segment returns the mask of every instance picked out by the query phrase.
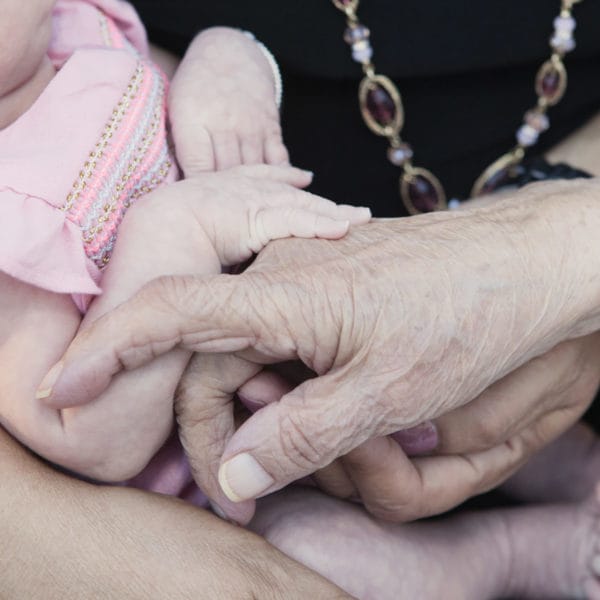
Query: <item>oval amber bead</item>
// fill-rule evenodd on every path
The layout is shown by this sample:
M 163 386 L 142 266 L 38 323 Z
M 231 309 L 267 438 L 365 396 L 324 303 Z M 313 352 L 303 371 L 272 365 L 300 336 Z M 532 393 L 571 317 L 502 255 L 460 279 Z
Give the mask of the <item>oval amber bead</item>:
M 413 168 L 411 172 L 404 174 L 401 178 L 401 184 L 400 188 L 401 196 L 406 207 L 411 214 L 427 213 L 441 210 L 446 208 L 446 200 L 443 188 L 435 176 L 430 172 L 424 169 L 418 168 Z
M 553 105 L 558 103 L 564 95 L 567 85 L 567 73 L 561 61 L 557 60 L 550 60 L 543 64 L 538 73 L 536 79 L 536 92 L 539 97 L 545 99 L 548 105 Z
M 386 77 L 379 75 L 365 77 L 360 85 L 359 98 L 362 115 L 367 126 L 377 135 L 388 136 L 399 133 L 403 123 L 403 108 L 399 93 L 392 81 Z
M 389 92 L 382 86 L 376 85 L 367 92 L 366 101 L 366 109 L 369 113 L 371 117 L 376 123 L 382 127 L 389 127 L 395 122 L 396 107 L 393 99 Z

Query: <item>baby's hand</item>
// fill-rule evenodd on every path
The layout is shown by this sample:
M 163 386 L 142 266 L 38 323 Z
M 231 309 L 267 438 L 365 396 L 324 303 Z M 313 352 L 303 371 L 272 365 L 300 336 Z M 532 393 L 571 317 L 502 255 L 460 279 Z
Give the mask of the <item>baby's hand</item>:
M 206 30 L 197 36 L 188 50 L 173 80 L 169 97 L 169 109 L 178 160 L 186 178 L 208 171 L 222 170 L 243 164 L 249 165 L 265 163 L 274 165 L 287 163 L 289 158 L 282 140 L 276 96 L 275 78 L 270 63 L 257 43 L 239 30 L 220 27 Z
M 222 266 L 241 263 L 263 248 L 271 240 L 295 236 L 299 237 L 336 239 L 344 236 L 350 226 L 365 223 L 370 219 L 370 209 L 339 205 L 299 189 L 309 183 L 310 175 L 296 168 L 259 165 L 236 167 L 225 172 L 208 173 L 159 188 L 134 205 L 127 213 L 122 224 L 111 261 L 103 277 L 103 293 L 92 305 L 86 317 L 90 323 L 125 301 L 155 278 L 171 275 L 207 275 L 219 273 Z M 178 350 L 179 356 L 170 354 L 160 359 L 173 360 L 172 365 L 165 367 L 151 363 L 132 385 L 130 380 L 139 370 L 119 375 L 105 394 L 111 393 L 118 417 L 110 421 L 124 427 L 148 417 L 151 422 L 140 427 L 146 441 L 159 442 L 155 452 L 165 439 L 164 430 L 148 435 L 162 426 L 154 401 L 171 416 L 173 392 L 190 355 Z M 60 392 L 43 398 L 46 405 L 59 410 L 91 402 L 88 396 L 61 396 Z M 141 383 L 150 389 L 145 395 L 138 392 Z M 116 384 L 125 386 L 117 390 Z
M 290 237 L 338 239 L 347 234 L 350 225 L 364 224 L 371 219 L 370 209 L 338 204 L 300 189 L 310 182 L 311 174 L 289 166 L 256 165 L 236 167 L 224 173 L 206 174 L 177 183 L 171 189 L 181 190 L 181 199 L 202 227 L 212 244 L 221 265 L 230 266 L 241 263 L 260 251 L 270 241 Z

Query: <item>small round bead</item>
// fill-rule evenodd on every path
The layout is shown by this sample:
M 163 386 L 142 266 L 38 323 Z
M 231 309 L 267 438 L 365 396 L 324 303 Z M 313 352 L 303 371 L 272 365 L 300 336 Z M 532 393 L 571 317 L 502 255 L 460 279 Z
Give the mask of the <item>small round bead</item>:
M 564 37 L 561 35 L 555 34 L 551 39 L 550 44 L 555 51 L 563 53 L 571 52 L 576 47 L 575 40 L 571 37 Z
M 566 17 L 562 16 L 554 18 L 554 27 L 557 32 L 565 32 L 572 33 L 576 27 L 576 23 L 575 19 L 571 16 Z
M 539 132 L 529 125 L 525 124 L 520 127 L 516 134 L 517 141 L 521 146 L 526 147 L 533 146 L 537 141 L 539 136 Z
M 456 210 L 460 208 L 461 202 L 457 198 L 453 198 L 448 201 L 447 206 L 449 210 Z
M 550 125 L 548 116 L 544 113 L 540 112 L 536 110 L 529 110 L 525 115 L 525 123 L 534 129 L 539 133 L 546 131 Z
M 369 63 L 373 55 L 373 49 L 368 41 L 363 40 L 352 45 L 352 56 L 354 61 L 365 64 Z
M 344 34 L 344 39 L 350 46 L 358 42 L 368 40 L 370 36 L 370 30 L 365 26 L 361 24 L 357 24 L 357 25 L 347 28 Z
M 401 166 L 405 164 L 408 160 L 412 159 L 413 155 L 413 151 L 410 145 L 405 143 L 401 143 L 398 147 L 389 147 L 387 154 L 388 158 L 391 163 L 396 166 Z

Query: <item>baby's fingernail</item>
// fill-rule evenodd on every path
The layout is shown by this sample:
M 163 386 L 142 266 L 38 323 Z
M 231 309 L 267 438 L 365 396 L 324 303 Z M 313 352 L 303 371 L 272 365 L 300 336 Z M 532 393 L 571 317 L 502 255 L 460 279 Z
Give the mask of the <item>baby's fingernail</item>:
M 48 399 L 51 395 L 54 387 L 64 367 L 64 363 L 61 361 L 54 365 L 46 375 L 37 390 L 35 397 L 39 400 L 43 400 Z
M 412 456 L 427 454 L 436 449 L 439 443 L 439 438 L 437 429 L 433 422 L 428 421 L 410 429 L 394 432 L 391 436 L 402 448 L 407 455 Z
M 265 404 L 255 400 L 251 399 L 246 396 L 241 394 L 238 392 L 237 396 L 240 401 L 250 412 L 255 413 L 265 407 Z
M 219 470 L 218 478 L 222 489 L 226 496 L 233 502 L 239 502 L 256 498 L 273 485 L 274 480 L 254 458 L 253 456 L 247 453 L 243 453 L 236 456 L 223 464 Z
M 218 504 L 213 501 L 209 501 L 212 510 L 215 514 L 216 515 L 223 520 L 228 521 L 230 521 L 229 520 L 226 514 L 221 508 Z
M 303 170 L 302 169 L 303 173 L 307 174 L 312 180 L 314 177 L 314 172 L 312 171 L 306 170 Z

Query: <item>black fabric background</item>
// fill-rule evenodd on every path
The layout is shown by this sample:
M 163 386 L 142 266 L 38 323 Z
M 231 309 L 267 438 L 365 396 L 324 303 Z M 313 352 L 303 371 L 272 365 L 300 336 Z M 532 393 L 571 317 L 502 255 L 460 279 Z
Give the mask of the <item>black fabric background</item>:
M 536 102 L 533 83 L 539 65 L 549 56 L 548 41 L 560 0 L 363 0 L 358 14 L 371 29 L 377 70 L 394 78 L 401 91 L 407 115 L 404 137 L 416 148 L 415 162 L 433 170 L 443 181 L 449 194 L 465 196 L 481 170 L 514 144 L 514 134 L 526 109 Z M 285 138 L 295 164 L 314 170 L 317 175 L 312 190 L 340 202 L 369 205 L 377 216 L 397 216 L 405 214 L 397 196 L 397 170 L 385 160 L 386 142 L 370 133 L 361 121 L 356 94 L 361 69 L 349 58 L 349 47 L 343 42 L 344 18 L 328 0 L 212 0 L 133 0 L 154 42 L 182 55 L 192 37 L 201 29 L 218 24 L 250 30 L 277 56 L 284 78 L 283 126 Z M 552 127 L 537 147 L 539 152 L 565 137 L 600 108 L 600 1 L 586 0 L 575 8 L 577 49 L 566 57 L 570 83 L 565 99 L 550 112 Z M 598 414 L 593 414 L 593 422 L 599 423 Z
M 407 120 L 403 134 L 416 150 L 415 162 L 433 170 L 443 181 L 449 195 L 465 196 L 484 167 L 514 144 L 514 134 L 526 109 L 535 103 L 533 83 L 538 66 L 548 57 L 552 20 L 559 10 L 560 0 L 487 0 L 481 3 L 470 0 L 363 0 L 358 13 L 371 29 L 377 70 L 394 78 L 403 94 Z M 349 47 L 343 42 L 344 18 L 328 0 L 261 1 L 223 0 L 202 3 L 189 0 L 133 0 L 155 41 L 181 54 L 196 31 L 212 25 L 229 25 L 253 31 L 275 54 L 283 69 L 285 89 L 283 119 L 285 138 L 295 163 L 316 172 L 313 190 L 339 202 L 369 204 L 377 216 L 396 216 L 405 214 L 397 196 L 397 169 L 387 162 L 385 141 L 372 135 L 361 121 L 356 94 L 361 69 L 349 57 Z M 600 107 L 600 2 L 588 0 L 576 7 L 578 48 L 567 57 L 569 89 L 565 100 L 550 113 L 552 127 L 538 148 L 542 151 L 572 131 Z

